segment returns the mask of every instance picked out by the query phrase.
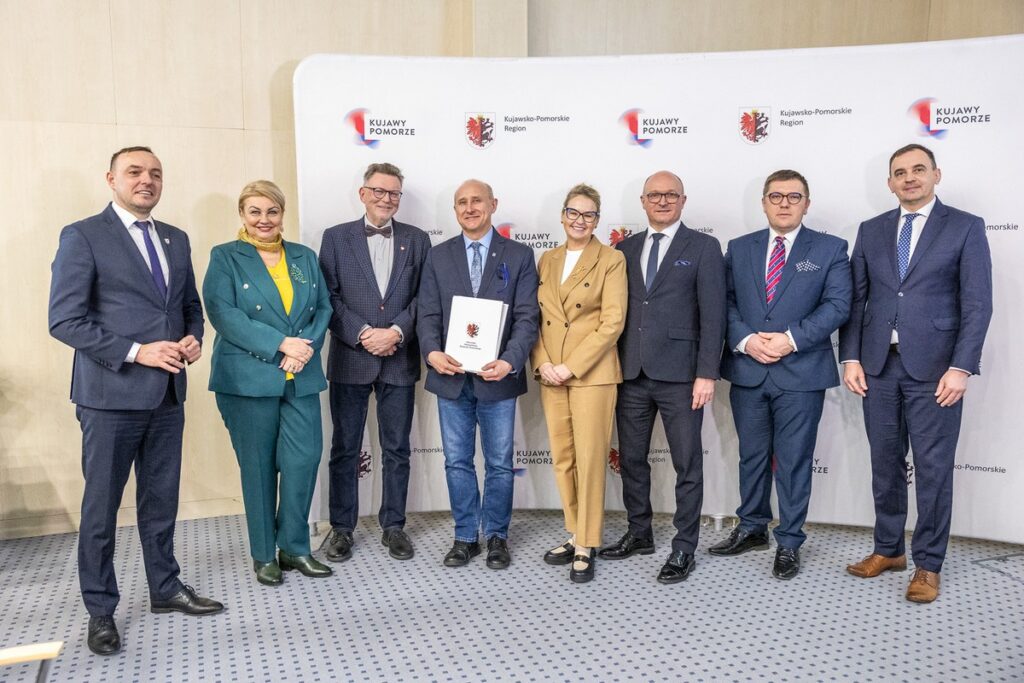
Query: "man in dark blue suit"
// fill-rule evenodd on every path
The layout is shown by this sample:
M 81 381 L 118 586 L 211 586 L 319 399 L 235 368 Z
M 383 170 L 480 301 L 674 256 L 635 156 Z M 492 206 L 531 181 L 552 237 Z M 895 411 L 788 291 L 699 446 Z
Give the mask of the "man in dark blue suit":
M 955 456 L 968 377 L 980 373 L 980 358 L 992 311 L 991 259 L 983 219 L 943 204 L 933 190 L 942 178 L 932 151 L 913 143 L 898 150 L 890 157 L 888 187 L 899 199 L 900 207 L 861 223 L 851 258 L 854 294 L 850 320 L 840 331 L 840 358 L 844 365 L 844 384 L 863 398 L 865 424 L 871 452 L 872 484 L 876 517 L 873 554 L 846 568 L 853 575 L 869 579 L 884 571 L 906 569 L 904 533 L 908 503 L 908 445 L 913 452 L 918 517 L 911 541 L 915 570 L 905 595 L 908 600 L 921 603 L 933 602 L 939 594 L 939 577 L 947 546 L 950 527 Z
M 429 367 L 425 388 L 437 396 L 447 484 L 455 529 L 455 542 L 443 561 L 449 567 L 465 566 L 480 550 L 478 535 L 481 526 L 487 545 L 486 565 L 494 570 L 508 567 L 511 559 L 507 544 L 513 497 L 513 437 L 517 396 L 527 392 L 525 366 L 538 334 L 539 309 L 537 297 L 538 277 L 532 250 L 528 246 L 502 237 L 492 226 L 492 217 L 498 203 L 490 186 L 478 180 L 467 180 L 455 191 L 454 210 L 463 233 L 432 248 L 427 258 L 420 287 L 417 328 L 421 351 Z M 457 360 L 445 352 L 453 296 L 499 300 L 508 305 L 497 358 L 483 365 L 480 372 L 467 374 Z M 479 428 L 485 469 L 483 493 L 481 500 L 474 463 L 477 424 Z
M 739 472 L 741 503 L 737 511 L 740 522 L 728 538 L 708 549 L 712 555 L 737 555 L 752 549 L 768 549 L 767 525 L 773 518 L 770 502 L 773 475 L 777 487 L 780 525 L 773 531 L 778 545 L 772 572 L 777 579 L 792 579 L 800 569 L 799 549 L 807 537 L 802 528 L 806 518 L 810 496 L 814 448 L 826 390 L 840 383 L 830 335 L 849 318 L 852 289 L 846 241 L 811 229 L 801 223 L 810 205 L 808 182 L 800 173 L 781 169 L 769 175 L 763 186 L 762 205 L 770 227 L 730 241 L 726 255 L 728 326 L 721 375 L 732 383 L 730 400 L 739 443 Z
M 330 462 L 330 519 L 332 530 L 323 545 L 327 559 L 338 562 L 350 559 L 359 509 L 358 496 L 359 461 L 370 393 L 376 396 L 382 472 L 382 500 L 378 518 L 383 532 L 382 541 L 394 559 L 412 559 L 415 550 L 404 530 L 410 467 L 410 439 L 416 383 L 420 376 L 420 354 L 415 332 L 416 300 L 422 268 L 431 244 L 428 235 L 417 227 L 394 220 L 402 195 L 403 177 L 399 168 L 389 163 L 373 163 L 367 168 L 358 195 L 366 210 L 363 218 L 326 229 L 320 251 L 320 263 L 331 297 L 333 309 L 328 374 L 333 432 Z
M 150 217 L 162 192 L 162 166 L 147 147 L 130 147 L 114 153 L 106 179 L 113 192 L 113 201 L 102 213 L 64 227 L 53 264 L 49 308 L 50 334 L 75 349 L 71 393 L 83 434 L 82 469 L 85 478 L 78 553 L 79 576 L 83 600 L 90 615 L 87 646 L 96 654 L 116 654 L 122 647 L 113 617 L 119 598 L 113 562 L 117 510 L 133 463 L 137 480 L 137 520 L 153 612 L 180 611 L 194 616 L 222 611 L 222 604 L 199 596 L 181 581 L 173 550 L 174 525 L 177 512 L 186 383 L 185 365 L 199 360 L 204 322 L 190 257 L 189 239 L 183 231 Z
M 599 551 L 602 559 L 622 559 L 637 553 L 654 553 L 650 496 L 651 477 L 648 456 L 655 416 L 660 412 L 676 475 L 674 524 L 677 532 L 672 542 L 672 550 L 656 580 L 668 584 L 684 581 L 695 567 L 694 552 L 698 541 L 703 489 L 703 456 L 701 434 L 704 407 L 712 400 L 720 363 L 726 320 L 724 263 L 720 245 L 715 237 L 689 229 L 680 220 L 686 198 L 681 179 L 669 171 L 659 171 L 646 180 L 641 198 L 651 228 L 620 242 L 627 263 L 628 307 L 625 328 L 618 342 L 624 382 L 619 386 L 616 414 L 623 493 L 629 528 L 618 542 Z

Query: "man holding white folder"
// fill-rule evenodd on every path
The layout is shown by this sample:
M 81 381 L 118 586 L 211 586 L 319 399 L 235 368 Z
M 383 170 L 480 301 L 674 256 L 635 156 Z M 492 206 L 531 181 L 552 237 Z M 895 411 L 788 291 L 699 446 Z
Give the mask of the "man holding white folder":
M 511 562 L 507 541 L 513 498 L 513 432 L 517 397 L 527 392 L 525 365 L 538 335 L 537 273 L 531 248 L 503 237 L 494 230 L 491 220 L 498 203 L 490 186 L 480 180 L 467 180 L 455 191 L 454 208 L 462 234 L 431 248 L 425 263 L 419 293 L 417 330 L 421 351 L 429 368 L 425 388 L 437 396 L 448 491 L 455 525 L 455 542 L 443 561 L 449 567 L 464 566 L 480 552 L 479 532 L 482 527 L 487 546 L 487 567 L 504 570 Z M 476 432 L 479 423 L 485 469 L 484 490 L 481 498 L 474 464 Z M 487 348 L 497 336 L 497 357 L 477 367 L 473 360 L 474 352 Z M 479 308 L 461 299 L 453 311 L 454 297 L 476 298 Z M 500 302 L 502 311 L 483 300 Z

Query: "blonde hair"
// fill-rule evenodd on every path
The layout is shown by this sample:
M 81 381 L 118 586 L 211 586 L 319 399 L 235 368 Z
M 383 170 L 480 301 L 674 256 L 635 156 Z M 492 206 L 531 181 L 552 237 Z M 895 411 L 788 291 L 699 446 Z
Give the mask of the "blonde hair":
M 596 189 L 591 186 L 581 182 L 570 189 L 563 203 L 563 210 L 567 207 L 568 203 L 573 197 L 580 196 L 587 198 L 594 202 L 597 212 L 600 213 L 601 200 L 600 195 Z
M 285 196 L 283 192 L 276 184 L 271 181 L 265 180 L 257 180 L 247 184 L 242 190 L 238 200 L 238 209 L 241 214 L 246 200 L 255 197 L 263 197 L 268 199 L 275 203 L 283 213 L 285 209 Z

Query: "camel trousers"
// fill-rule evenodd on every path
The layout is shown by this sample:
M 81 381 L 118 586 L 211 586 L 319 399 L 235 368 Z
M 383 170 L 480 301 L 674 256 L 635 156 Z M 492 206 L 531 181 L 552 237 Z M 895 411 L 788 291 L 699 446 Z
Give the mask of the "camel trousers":
M 601 546 L 604 514 L 605 481 L 617 391 L 616 384 L 589 386 L 553 386 L 542 384 L 540 395 L 549 434 L 555 479 L 562 500 L 566 531 L 576 535 L 576 545 L 593 548 Z

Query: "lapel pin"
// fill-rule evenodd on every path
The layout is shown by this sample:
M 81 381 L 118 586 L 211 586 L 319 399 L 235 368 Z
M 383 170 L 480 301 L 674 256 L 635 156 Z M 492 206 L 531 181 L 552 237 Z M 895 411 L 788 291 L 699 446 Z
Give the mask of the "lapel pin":
M 403 244 L 401 247 L 400 245 L 400 250 L 405 250 L 406 248 Z
M 170 243 L 170 239 L 168 238 L 164 238 L 164 242 L 169 245 Z

